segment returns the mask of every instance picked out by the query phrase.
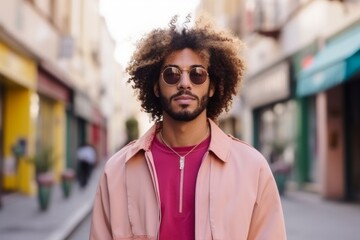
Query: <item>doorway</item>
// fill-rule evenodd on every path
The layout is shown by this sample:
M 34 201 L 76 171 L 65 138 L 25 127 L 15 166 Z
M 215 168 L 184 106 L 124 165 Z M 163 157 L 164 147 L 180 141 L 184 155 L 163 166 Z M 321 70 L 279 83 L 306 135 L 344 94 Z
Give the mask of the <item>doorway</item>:
M 347 164 L 346 171 L 346 185 L 347 199 L 356 201 L 360 201 L 360 135 L 360 81 L 360 76 L 359 76 L 351 82 L 350 80 L 346 86 L 345 102 L 346 116 L 345 128 L 347 141 L 346 148 L 346 160 Z

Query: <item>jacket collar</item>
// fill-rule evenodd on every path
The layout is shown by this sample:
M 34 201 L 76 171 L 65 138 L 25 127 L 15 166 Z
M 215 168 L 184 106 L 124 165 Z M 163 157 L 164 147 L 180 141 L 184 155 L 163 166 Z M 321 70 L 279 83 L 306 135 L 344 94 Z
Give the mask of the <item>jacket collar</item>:
M 228 161 L 227 160 L 227 156 L 229 152 L 231 143 L 231 139 L 221 130 L 215 122 L 208 118 L 211 134 L 211 138 L 209 147 L 209 151 L 213 152 L 218 158 L 224 162 Z M 141 137 L 128 146 L 129 148 L 126 155 L 126 162 L 130 160 L 136 154 L 141 151 L 149 151 L 151 147 L 151 144 L 154 138 L 161 127 L 162 122 L 160 122 L 155 124 Z
M 229 153 L 231 142 L 231 138 L 230 138 L 224 133 L 222 129 L 220 129 L 216 123 L 209 119 L 208 119 L 210 124 L 211 134 L 211 139 L 209 149 L 209 151 L 213 152 L 219 159 L 225 162 L 228 160 L 227 156 Z

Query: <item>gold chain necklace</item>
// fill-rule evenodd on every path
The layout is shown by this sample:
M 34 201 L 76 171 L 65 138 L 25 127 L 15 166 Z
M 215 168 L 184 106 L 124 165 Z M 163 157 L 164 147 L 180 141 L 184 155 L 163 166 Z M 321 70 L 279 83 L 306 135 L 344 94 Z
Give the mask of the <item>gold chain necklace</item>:
M 179 157 L 180 169 L 181 170 L 183 170 L 185 163 L 185 157 L 191 153 L 194 150 L 207 138 L 209 129 L 207 129 L 207 132 L 204 138 L 197 144 L 188 152 L 184 155 L 182 156 L 171 147 L 170 146 L 164 139 L 162 133 L 162 131 L 160 131 L 160 137 L 163 143 L 173 152 Z

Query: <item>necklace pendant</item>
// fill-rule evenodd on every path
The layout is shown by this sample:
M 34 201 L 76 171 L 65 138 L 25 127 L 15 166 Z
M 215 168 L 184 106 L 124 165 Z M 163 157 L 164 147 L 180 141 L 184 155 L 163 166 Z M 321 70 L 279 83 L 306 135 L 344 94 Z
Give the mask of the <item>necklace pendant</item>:
M 183 170 L 184 168 L 185 161 L 185 157 L 181 156 L 180 157 L 179 162 L 180 166 L 180 170 Z

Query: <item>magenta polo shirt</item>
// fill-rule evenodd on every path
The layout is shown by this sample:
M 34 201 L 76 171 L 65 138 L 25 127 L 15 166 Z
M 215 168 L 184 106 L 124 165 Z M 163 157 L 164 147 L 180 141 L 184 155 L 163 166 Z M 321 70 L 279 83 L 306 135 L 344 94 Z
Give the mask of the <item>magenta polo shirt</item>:
M 151 149 L 153 155 L 159 187 L 161 204 L 161 211 L 160 240 L 188 240 L 195 239 L 195 191 L 197 175 L 203 158 L 210 144 L 210 136 L 185 157 L 185 164 L 181 174 L 179 156 L 177 155 L 155 137 Z M 173 148 L 177 153 L 183 156 L 191 150 L 195 146 L 177 147 Z

